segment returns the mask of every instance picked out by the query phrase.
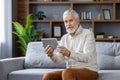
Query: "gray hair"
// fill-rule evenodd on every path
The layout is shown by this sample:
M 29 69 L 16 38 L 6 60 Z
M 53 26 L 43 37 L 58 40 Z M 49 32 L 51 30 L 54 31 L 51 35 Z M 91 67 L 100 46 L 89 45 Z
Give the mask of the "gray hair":
M 70 9 L 66 10 L 63 14 L 63 21 L 65 17 L 67 14 L 73 14 L 75 18 L 75 19 L 79 19 L 79 15 L 76 11 L 72 9 Z

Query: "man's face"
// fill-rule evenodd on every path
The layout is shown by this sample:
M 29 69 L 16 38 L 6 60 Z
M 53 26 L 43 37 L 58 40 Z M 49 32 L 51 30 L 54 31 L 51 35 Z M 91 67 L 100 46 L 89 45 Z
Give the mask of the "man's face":
M 64 22 L 66 29 L 67 32 L 69 33 L 73 33 L 77 30 L 79 23 L 79 19 L 76 19 L 73 14 L 69 14 L 64 17 Z

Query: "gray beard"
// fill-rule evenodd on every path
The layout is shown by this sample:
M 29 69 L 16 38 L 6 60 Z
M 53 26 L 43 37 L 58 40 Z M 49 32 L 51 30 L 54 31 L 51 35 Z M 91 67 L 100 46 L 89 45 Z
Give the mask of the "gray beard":
M 75 28 L 67 29 L 65 30 L 70 34 L 75 33 L 77 31 L 78 27 L 73 27 Z

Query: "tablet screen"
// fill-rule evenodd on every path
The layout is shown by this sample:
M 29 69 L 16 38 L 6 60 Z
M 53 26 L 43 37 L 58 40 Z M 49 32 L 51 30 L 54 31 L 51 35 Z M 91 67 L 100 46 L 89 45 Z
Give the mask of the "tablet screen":
M 43 46 L 44 48 L 48 45 L 49 45 L 54 49 L 57 47 L 58 43 L 56 38 L 42 38 L 41 41 L 43 42 Z

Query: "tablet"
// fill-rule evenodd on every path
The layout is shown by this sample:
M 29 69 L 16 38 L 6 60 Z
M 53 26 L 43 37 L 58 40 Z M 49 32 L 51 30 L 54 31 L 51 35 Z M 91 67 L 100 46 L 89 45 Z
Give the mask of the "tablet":
M 54 49 L 57 47 L 58 43 L 56 38 L 42 38 L 41 40 L 43 44 L 44 49 L 47 45 L 49 45 Z

